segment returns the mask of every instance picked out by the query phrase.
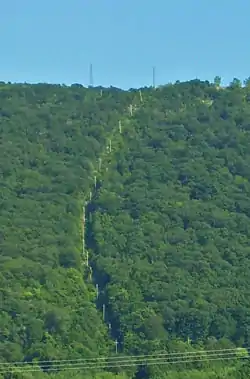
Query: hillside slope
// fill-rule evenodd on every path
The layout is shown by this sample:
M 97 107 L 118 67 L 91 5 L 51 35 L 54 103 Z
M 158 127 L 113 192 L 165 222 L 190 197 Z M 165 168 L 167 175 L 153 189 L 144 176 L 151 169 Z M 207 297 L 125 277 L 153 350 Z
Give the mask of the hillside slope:
M 250 100 L 248 87 L 241 89 L 235 82 L 226 90 L 218 90 L 208 83 L 194 81 L 161 88 L 154 92 L 147 90 L 143 93 L 144 102 L 131 121 L 131 132 L 126 142 L 113 161 L 113 170 L 108 172 L 95 204 L 96 208 L 93 224 L 93 233 L 96 249 L 96 263 L 104 280 L 111 316 L 116 321 L 117 331 L 127 351 L 136 353 L 149 342 L 147 349 L 164 346 L 169 338 L 180 337 L 194 342 L 205 341 L 212 337 L 214 341 L 225 338 L 236 343 L 249 345 L 250 289 L 250 261 L 249 257 L 250 215 L 249 197 L 250 193 L 250 148 Z
M 95 308 L 96 295 L 92 283 L 88 283 L 81 241 L 81 228 L 82 208 L 91 184 L 93 168 L 106 143 L 106 137 L 118 123 L 119 116 L 129 104 L 128 96 L 121 91 L 114 90 L 92 91 L 79 86 L 68 87 L 44 85 L 7 85 L 2 84 L 0 90 L 1 175 L 0 180 L 0 221 L 1 225 L 0 240 L 0 286 L 1 290 L 0 339 L 0 356 L 7 360 L 31 359 L 37 357 L 43 360 L 94 355 L 107 355 L 109 351 L 108 332 Z
M 97 263 L 107 279 L 106 283 L 110 307 L 123 339 L 129 350 L 142 340 L 156 340 L 164 342 L 169 336 L 174 337 L 189 338 L 193 341 L 226 337 L 236 342 L 240 340 L 248 344 L 250 264 L 249 234 L 250 155 L 249 151 L 250 135 L 249 129 L 250 111 L 248 88 L 242 89 L 236 85 L 221 92 L 211 85 L 194 81 L 160 89 L 154 93 L 146 91 L 144 97 L 144 106 L 137 111 L 133 121 L 133 129 L 128 140 L 113 162 L 113 171 L 107 174 L 96 204 L 97 209 L 93 224 L 93 233 L 96 241 Z
M 250 140 L 250 89 L 234 81 L 230 87 L 222 90 L 209 83 L 196 80 L 157 88 L 126 91 L 115 89 L 86 89 L 81 86 L 22 85 L 0 84 L 0 142 L 1 160 L 0 173 L 0 361 L 16 361 L 72 359 L 114 355 L 117 340 L 117 354 L 148 354 L 163 349 L 168 352 L 228 348 L 249 345 L 250 291 L 249 229 L 250 155 L 248 147 Z M 231 365 L 201 363 L 176 365 L 170 372 L 165 368 L 137 367 L 127 372 L 126 376 L 180 378 L 186 369 L 190 378 L 233 378 L 240 372 L 247 377 L 249 368 L 232 360 Z M 67 373 L 54 375 L 59 378 L 69 377 Z

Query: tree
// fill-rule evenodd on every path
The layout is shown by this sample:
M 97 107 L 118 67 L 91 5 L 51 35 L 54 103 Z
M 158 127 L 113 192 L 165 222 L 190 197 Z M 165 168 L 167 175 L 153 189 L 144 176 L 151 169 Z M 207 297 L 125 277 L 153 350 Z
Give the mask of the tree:
M 220 87 L 221 85 L 221 77 L 217 76 L 215 76 L 214 81 L 214 83 L 216 87 Z

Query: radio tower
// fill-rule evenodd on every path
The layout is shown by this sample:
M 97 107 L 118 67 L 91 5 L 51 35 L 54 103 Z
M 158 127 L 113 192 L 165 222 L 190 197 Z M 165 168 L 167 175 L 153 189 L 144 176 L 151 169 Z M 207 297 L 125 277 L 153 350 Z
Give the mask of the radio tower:
M 155 65 L 153 68 L 153 88 L 155 88 Z
M 89 72 L 89 86 L 92 87 L 93 87 L 94 83 L 93 82 L 93 67 L 91 62 Z

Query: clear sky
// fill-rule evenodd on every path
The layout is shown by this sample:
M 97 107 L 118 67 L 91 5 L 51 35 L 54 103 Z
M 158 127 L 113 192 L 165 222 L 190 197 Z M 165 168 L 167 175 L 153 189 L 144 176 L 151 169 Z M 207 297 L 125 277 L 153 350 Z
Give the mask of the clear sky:
M 156 66 L 156 84 L 163 84 L 179 80 L 187 80 L 196 78 L 212 80 L 217 75 L 221 76 L 224 83 L 228 83 L 235 77 L 244 79 L 250 75 L 250 61 L 249 26 L 250 0 L 0 0 L 0 81 L 71 83 L 89 84 L 89 63 L 93 64 L 94 85 L 111 85 L 125 88 L 152 85 L 152 66 Z

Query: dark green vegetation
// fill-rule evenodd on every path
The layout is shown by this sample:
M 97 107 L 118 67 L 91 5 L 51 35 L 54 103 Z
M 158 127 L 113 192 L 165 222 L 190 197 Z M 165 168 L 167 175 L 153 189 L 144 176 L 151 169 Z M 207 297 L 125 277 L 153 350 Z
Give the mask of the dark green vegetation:
M 115 89 L 86 89 L 78 85 L 69 86 L 0 84 L 0 346 L 0 362 L 10 361 L 90 358 L 114 354 L 114 339 L 118 340 L 118 355 L 150 354 L 158 350 L 177 352 L 250 346 L 250 249 L 248 240 L 250 236 L 250 90 L 248 83 L 243 89 L 237 80 L 224 90 L 211 83 L 196 81 L 128 92 Z M 149 377 L 172 379 L 187 378 L 248 378 L 250 372 L 247 361 L 201 362 L 165 367 L 135 368 L 116 378 Z M 93 274 L 86 265 L 86 255 L 82 250 L 82 208 L 91 190 L 93 195 L 86 208 L 85 238 Z M 80 373 L 70 372 L 50 374 L 51 378 L 92 377 L 91 372 Z M 19 378 L 45 377 L 43 373 L 13 375 Z M 114 378 L 115 374 L 104 372 L 92 375 L 98 378 Z M 111 138 L 112 149 L 109 154 L 105 148 Z M 105 324 L 102 319 L 102 305 L 105 305 Z M 98 299 L 94 288 L 97 283 L 99 288 Z

